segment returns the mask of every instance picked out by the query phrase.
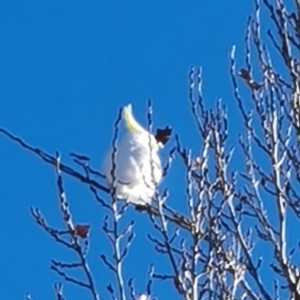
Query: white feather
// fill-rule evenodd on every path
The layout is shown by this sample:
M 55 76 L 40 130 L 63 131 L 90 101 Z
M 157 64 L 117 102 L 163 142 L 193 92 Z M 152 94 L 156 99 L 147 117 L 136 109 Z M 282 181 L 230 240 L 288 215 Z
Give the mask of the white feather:
M 142 205 L 147 203 L 150 204 L 151 200 L 155 193 L 156 188 L 162 177 L 162 172 L 161 161 L 158 154 L 159 147 L 153 135 L 142 127 L 135 119 L 132 114 L 131 105 L 123 107 L 123 117 L 127 130 L 125 135 L 118 141 L 116 146 L 117 150 L 115 154 L 115 163 L 116 167 L 114 171 L 117 198 L 123 199 L 131 203 Z M 104 160 L 103 171 L 109 185 L 112 186 L 113 180 L 111 173 L 112 167 L 112 152 L 111 149 Z

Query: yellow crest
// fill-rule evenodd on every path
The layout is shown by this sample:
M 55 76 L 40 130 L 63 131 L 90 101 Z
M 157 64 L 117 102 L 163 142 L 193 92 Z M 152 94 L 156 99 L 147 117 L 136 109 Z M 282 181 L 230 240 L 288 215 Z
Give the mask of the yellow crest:
M 126 126 L 129 131 L 134 133 L 135 132 L 143 131 L 144 130 L 142 126 L 136 121 L 132 113 L 132 106 L 131 104 L 127 104 L 129 105 L 123 107 L 122 114 Z

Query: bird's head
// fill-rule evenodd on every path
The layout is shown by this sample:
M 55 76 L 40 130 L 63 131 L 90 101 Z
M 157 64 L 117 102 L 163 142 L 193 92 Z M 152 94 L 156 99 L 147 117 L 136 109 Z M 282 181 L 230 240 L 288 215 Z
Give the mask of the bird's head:
M 132 106 L 133 105 L 129 104 L 125 106 L 124 105 L 122 112 L 122 116 L 126 127 L 130 133 L 142 133 L 146 131 L 136 120 L 133 115 L 132 110 Z
M 145 145 L 150 144 L 151 146 L 154 151 L 158 151 L 163 145 L 161 142 L 157 141 L 154 135 L 140 125 L 136 120 L 133 115 L 132 108 L 132 104 L 127 104 L 129 105 L 124 106 L 122 112 L 122 116 L 126 127 L 129 133 L 134 136 L 135 140 L 137 140 L 141 143 Z

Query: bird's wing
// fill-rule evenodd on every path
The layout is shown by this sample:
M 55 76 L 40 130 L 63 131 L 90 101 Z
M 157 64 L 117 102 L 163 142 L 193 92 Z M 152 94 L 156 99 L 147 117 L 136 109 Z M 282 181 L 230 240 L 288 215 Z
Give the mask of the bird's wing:
M 140 143 L 135 142 L 130 135 L 125 135 L 117 144 L 117 151 L 115 154 L 115 162 L 116 166 L 115 171 L 115 176 L 117 181 L 122 184 L 134 185 L 142 182 L 143 181 L 152 182 L 152 181 L 149 175 L 152 171 L 152 165 L 156 171 L 154 175 L 156 181 L 159 181 L 161 176 L 161 167 L 160 160 L 157 154 L 150 155 L 149 147 Z M 104 173 L 108 179 L 108 181 L 111 181 L 112 157 L 111 152 L 105 160 L 104 169 Z
M 112 181 L 111 176 L 112 176 L 111 171 L 113 167 L 113 159 L 115 163 L 115 171 L 114 169 L 115 178 L 119 183 L 124 184 L 133 184 L 137 183 L 140 179 L 142 154 L 139 149 L 130 144 L 125 136 L 121 141 L 117 143 L 116 152 L 113 157 L 112 152 L 108 153 L 103 165 L 103 172 L 110 183 Z

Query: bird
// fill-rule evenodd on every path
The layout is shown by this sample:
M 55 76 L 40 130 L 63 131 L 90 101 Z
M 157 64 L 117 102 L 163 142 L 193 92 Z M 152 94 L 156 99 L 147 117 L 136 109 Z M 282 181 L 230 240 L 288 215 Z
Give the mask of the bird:
M 104 160 L 103 167 L 103 173 L 110 188 L 116 198 L 124 200 L 128 203 L 134 204 L 139 206 L 150 205 L 155 194 L 158 185 L 162 178 L 163 170 L 161 160 L 159 156 L 159 150 L 163 147 L 163 143 L 155 138 L 155 136 L 138 123 L 133 114 L 132 109 L 132 105 L 128 104 L 122 108 L 122 119 L 125 126 L 125 132 L 123 136 L 116 141 L 115 152 L 111 149 L 107 154 Z

